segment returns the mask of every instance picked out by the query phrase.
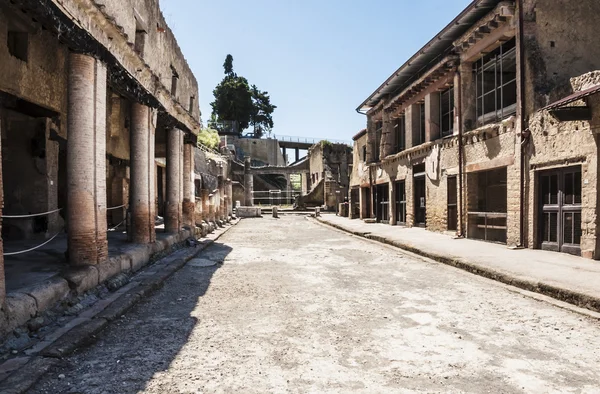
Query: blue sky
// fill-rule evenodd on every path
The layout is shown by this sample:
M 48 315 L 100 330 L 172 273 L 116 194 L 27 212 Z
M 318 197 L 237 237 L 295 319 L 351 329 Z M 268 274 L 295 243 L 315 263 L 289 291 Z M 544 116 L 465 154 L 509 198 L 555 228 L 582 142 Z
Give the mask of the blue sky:
M 380 84 L 469 4 L 471 0 L 373 0 L 362 2 L 355 0 L 159 0 L 162 10 L 199 84 L 202 117 L 206 122 L 211 112 L 212 91 L 223 77 L 222 63 L 229 52 L 234 58 L 234 70 L 262 90 L 268 91 L 274 104 L 278 106 L 274 113 L 274 134 L 322 138 L 333 140 L 351 140 L 352 136 L 366 125 L 366 117 L 354 111 Z

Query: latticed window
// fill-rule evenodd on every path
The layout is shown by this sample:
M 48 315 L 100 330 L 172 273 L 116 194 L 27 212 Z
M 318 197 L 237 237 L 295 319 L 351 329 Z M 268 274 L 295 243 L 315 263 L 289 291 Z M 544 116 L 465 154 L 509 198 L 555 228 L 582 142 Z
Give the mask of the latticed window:
M 515 38 L 500 46 L 495 50 L 474 63 L 474 71 L 476 83 L 476 94 L 477 98 L 476 103 L 477 123 L 480 125 L 496 122 L 516 113 L 517 92 L 516 77 L 516 53 Z
M 441 116 L 440 123 L 441 127 L 440 131 L 442 137 L 448 136 L 453 134 L 454 106 L 454 88 L 452 87 L 441 93 L 440 98 L 440 112 Z

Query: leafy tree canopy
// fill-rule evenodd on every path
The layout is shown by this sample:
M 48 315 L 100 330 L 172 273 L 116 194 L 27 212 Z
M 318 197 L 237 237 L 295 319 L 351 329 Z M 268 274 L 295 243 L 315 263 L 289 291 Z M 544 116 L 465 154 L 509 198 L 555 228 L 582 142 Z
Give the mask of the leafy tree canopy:
M 208 127 L 202 129 L 198 135 L 198 143 L 199 143 L 211 149 L 215 149 L 219 146 L 220 140 L 217 130 Z
M 252 126 L 255 136 L 259 138 L 263 136 L 265 132 L 270 133 L 274 125 L 272 117 L 272 114 L 276 106 L 271 104 L 268 92 L 261 91 L 254 85 L 250 86 L 246 78 L 239 76 L 234 72 L 233 65 L 233 57 L 228 54 L 223 65 L 225 76 L 221 82 L 213 89 L 214 100 L 211 104 L 213 112 L 213 124 L 231 121 L 236 122 L 238 126 L 238 132 L 241 136 L 242 131 Z

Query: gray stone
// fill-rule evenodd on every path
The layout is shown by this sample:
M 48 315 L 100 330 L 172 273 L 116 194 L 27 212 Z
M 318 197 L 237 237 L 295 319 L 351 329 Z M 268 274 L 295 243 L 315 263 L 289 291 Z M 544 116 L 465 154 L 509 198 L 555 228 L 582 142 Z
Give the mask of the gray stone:
M 188 263 L 188 266 L 201 268 L 205 267 L 209 267 L 217 265 L 217 262 L 215 261 L 210 260 L 201 258 L 193 258 L 195 259 L 191 259 Z

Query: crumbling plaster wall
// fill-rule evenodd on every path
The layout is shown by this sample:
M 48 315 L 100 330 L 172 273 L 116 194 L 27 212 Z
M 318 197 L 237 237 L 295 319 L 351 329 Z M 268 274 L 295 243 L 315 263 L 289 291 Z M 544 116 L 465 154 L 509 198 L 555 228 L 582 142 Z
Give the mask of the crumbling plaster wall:
M 350 183 L 349 181 L 351 187 L 358 186 L 364 186 L 368 181 L 368 173 L 366 177 L 366 162 L 363 156 L 363 147 L 366 147 L 367 141 L 367 135 L 365 134 L 360 137 L 353 143 L 352 161 L 352 171 L 350 175 Z
M 524 21 L 526 72 L 527 114 L 530 114 L 572 92 L 569 79 L 592 70 L 600 69 L 600 47 L 597 43 L 598 39 L 598 24 L 594 22 L 600 14 L 600 2 L 596 0 L 557 0 L 553 1 L 543 0 L 524 0 Z
M 67 91 L 68 49 L 59 43 L 58 39 L 54 35 L 30 23 L 32 33 L 29 34 L 28 57 L 27 62 L 10 55 L 7 44 L 10 19 L 14 17 L 8 14 L 4 7 L 0 7 L 0 60 L 0 90 L 25 100 L 61 114 L 61 123 L 66 125 Z M 66 138 L 66 127 L 62 126 L 58 131 Z
M 592 111 L 592 121 L 571 121 L 561 122 L 556 119 L 547 111 L 541 111 L 533 114 L 529 123 L 531 135 L 526 151 L 529 165 L 529 171 L 526 201 L 528 213 L 528 231 L 529 247 L 539 247 L 539 224 L 537 220 L 539 216 L 538 172 L 543 170 L 572 165 L 581 165 L 582 175 L 582 223 L 581 252 L 583 257 L 599 259 L 600 253 L 597 236 L 599 230 L 599 224 L 597 219 L 599 182 L 598 173 L 598 138 L 597 134 L 600 129 L 600 96 L 595 95 L 586 99 Z M 571 79 L 570 84 L 574 91 L 579 91 L 600 83 L 600 72 L 595 71 Z M 581 101 L 571 105 L 584 105 L 586 102 Z
M 172 31 L 167 24 L 161 11 L 157 0 L 103 0 L 97 2 L 102 4 L 104 13 L 113 18 L 116 24 L 122 28 L 128 42 L 133 46 L 135 42 L 136 32 L 136 25 L 143 27 L 146 33 L 143 58 L 157 76 L 164 87 L 170 91 L 172 75 L 171 65 L 179 76 L 175 98 L 187 111 L 190 104 L 190 97 L 194 96 L 194 105 L 191 113 L 194 119 L 198 120 L 200 116 L 198 101 L 198 84 L 180 48 Z

